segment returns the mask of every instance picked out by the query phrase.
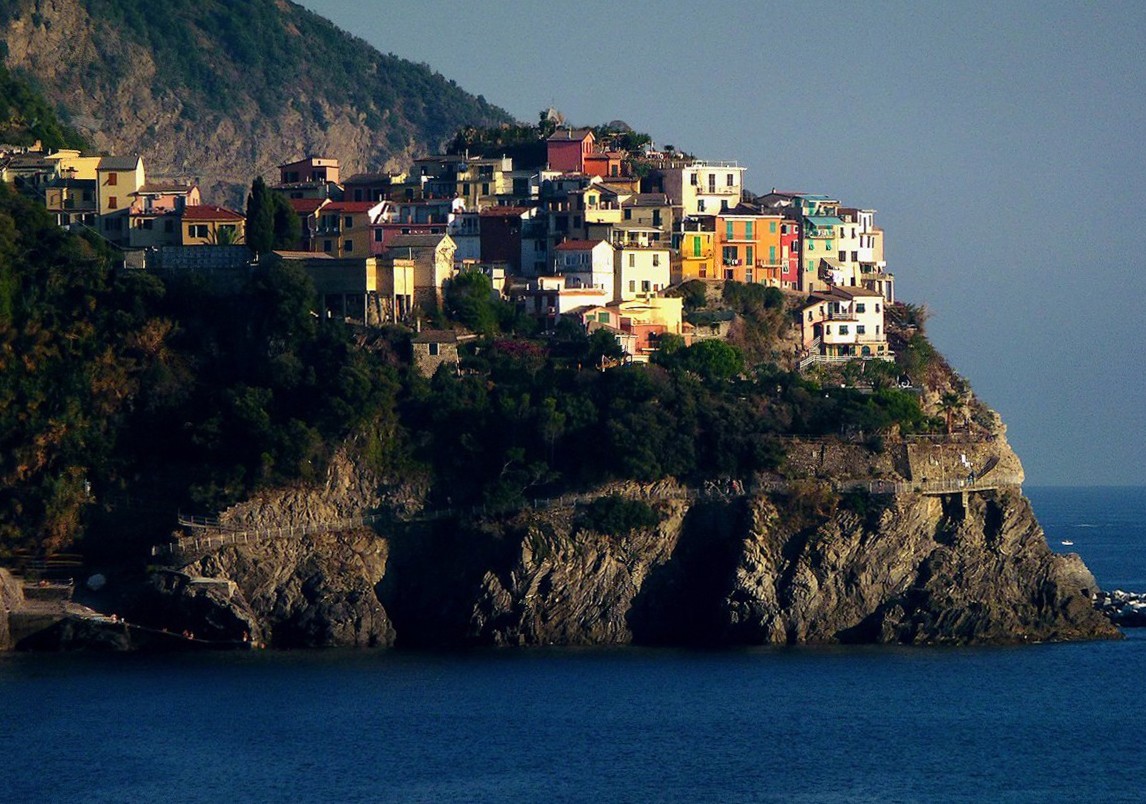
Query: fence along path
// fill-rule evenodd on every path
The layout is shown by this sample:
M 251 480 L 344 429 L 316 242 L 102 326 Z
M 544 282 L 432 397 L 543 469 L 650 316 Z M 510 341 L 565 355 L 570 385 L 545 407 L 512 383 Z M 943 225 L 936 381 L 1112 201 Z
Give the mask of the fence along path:
M 481 505 L 469 508 L 449 507 L 424 511 L 404 519 L 388 514 L 370 514 L 281 527 L 246 529 L 221 529 L 201 535 L 179 538 L 175 542 L 151 547 L 151 556 L 159 558 L 183 559 L 227 546 L 257 544 L 276 538 L 292 538 L 369 526 L 384 521 L 397 525 L 434 521 L 464 515 L 477 515 L 495 512 Z M 993 490 L 1003 487 L 1020 487 L 1021 479 L 1016 475 L 984 472 L 992 476 L 923 482 L 873 479 L 833 482 L 829 484 L 834 491 L 846 493 L 863 492 L 876 495 L 924 494 L 935 495 Z M 786 492 L 812 481 L 762 481 L 747 487 L 738 480 L 719 483 L 710 481 L 704 487 L 654 491 L 632 496 L 640 499 L 697 501 L 704 500 L 729 500 L 770 492 Z M 525 508 L 537 510 L 567 507 L 590 502 L 605 495 L 598 494 L 570 494 L 555 498 L 538 498 L 527 501 Z M 207 522 L 218 523 L 218 517 L 178 517 L 182 526 L 212 528 Z

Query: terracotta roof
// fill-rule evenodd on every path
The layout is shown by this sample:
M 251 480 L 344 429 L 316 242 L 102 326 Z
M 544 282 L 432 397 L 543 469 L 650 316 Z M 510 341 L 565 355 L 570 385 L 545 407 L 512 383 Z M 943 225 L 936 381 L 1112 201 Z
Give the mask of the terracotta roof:
M 182 219 L 187 220 L 226 221 L 241 221 L 246 220 L 242 214 L 222 207 L 208 204 L 189 206 L 182 211 Z
M 327 199 L 287 199 L 290 206 L 297 214 L 312 214 L 320 208 L 326 203 Z
M 383 202 L 378 201 L 364 202 L 342 201 L 338 202 L 332 202 L 322 209 L 324 212 L 357 213 L 365 213 L 377 206 Z
M 556 246 L 555 250 L 559 251 L 590 250 L 601 244 L 607 242 L 603 240 L 570 240 L 562 243 Z

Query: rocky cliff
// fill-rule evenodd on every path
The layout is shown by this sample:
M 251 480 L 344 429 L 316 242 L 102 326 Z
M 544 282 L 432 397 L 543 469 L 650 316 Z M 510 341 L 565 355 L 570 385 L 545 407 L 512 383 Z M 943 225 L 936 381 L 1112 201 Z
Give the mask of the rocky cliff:
M 275 165 L 313 153 L 342 159 L 344 175 L 367 169 L 405 169 L 411 156 L 436 149 L 461 126 L 510 122 L 511 116 L 426 68 L 382 53 L 298 5 L 280 0 L 250 0 L 241 4 L 218 0 L 175 0 L 161 4 L 123 0 L 0 0 L 0 38 L 7 67 L 31 79 L 98 151 L 143 154 L 149 175 L 197 177 L 210 200 L 235 202 L 256 174 L 270 174 Z
M 233 581 L 234 594 L 214 604 L 238 612 L 233 629 L 251 629 L 276 646 L 361 645 L 718 644 L 722 645 L 877 642 L 912 643 L 995 643 L 1115 637 L 1119 632 L 1092 606 L 1097 583 L 1078 557 L 1053 554 L 1021 490 L 1011 486 L 935 495 L 902 487 L 899 494 L 840 493 L 825 481 L 800 480 L 745 494 L 736 489 L 699 496 L 671 483 L 614 486 L 599 491 L 642 501 L 658 513 L 658 526 L 621 533 L 600 533 L 587 521 L 583 501 L 473 521 L 442 519 L 229 546 L 207 552 L 182 569 L 189 576 Z M 284 506 L 303 519 L 338 503 L 355 485 L 332 477 L 324 489 L 283 491 Z M 239 506 L 229 514 L 251 524 L 280 522 L 273 499 L 265 495 L 254 505 Z M 1001 438 L 993 442 L 1003 464 L 1018 463 Z M 354 471 L 344 462 L 333 473 Z

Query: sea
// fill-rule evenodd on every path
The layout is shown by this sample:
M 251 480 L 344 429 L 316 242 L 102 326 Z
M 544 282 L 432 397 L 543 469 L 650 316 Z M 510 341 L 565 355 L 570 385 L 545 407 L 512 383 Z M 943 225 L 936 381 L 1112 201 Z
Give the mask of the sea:
M 1122 641 L 969 648 L 848 647 L 715 650 L 643 649 L 505 649 L 439 653 L 396 651 L 317 651 L 168 655 L 0 655 L 0 802 L 1140 802 L 1146 799 L 1146 633 L 1130 630 Z M 1053 549 L 1080 553 L 1104 588 L 1146 592 L 1146 489 L 1142 488 L 1027 488 Z

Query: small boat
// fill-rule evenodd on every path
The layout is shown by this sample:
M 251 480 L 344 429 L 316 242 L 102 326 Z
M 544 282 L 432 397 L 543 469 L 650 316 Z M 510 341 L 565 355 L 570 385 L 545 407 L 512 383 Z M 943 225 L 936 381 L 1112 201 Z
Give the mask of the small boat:
M 1074 542 L 1070 540 L 1062 540 L 1060 545 L 1067 546 L 1073 546 Z

